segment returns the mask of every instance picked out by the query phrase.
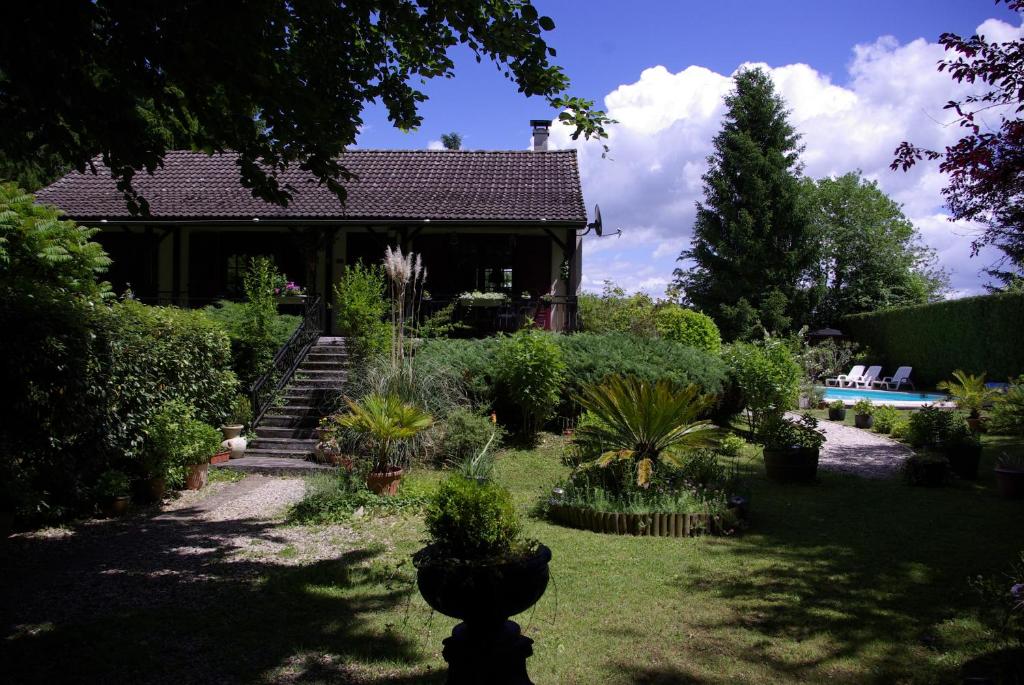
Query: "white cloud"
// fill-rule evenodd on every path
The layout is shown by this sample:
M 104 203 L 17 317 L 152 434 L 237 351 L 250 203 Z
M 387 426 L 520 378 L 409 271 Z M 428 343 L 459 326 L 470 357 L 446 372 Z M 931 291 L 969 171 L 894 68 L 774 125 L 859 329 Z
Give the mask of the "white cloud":
M 427 150 L 443 150 L 444 148 L 442 141 L 438 140 L 432 140 L 428 142 Z
M 903 44 L 891 37 L 881 37 L 873 43 L 853 46 L 847 85 L 838 85 L 808 64 L 765 65 L 791 110 L 791 122 L 803 136 L 805 173 L 815 178 L 860 169 L 903 206 L 952 276 L 952 286 L 959 292 L 977 292 L 982 284 L 977 273 L 997 256 L 990 252 L 971 259 L 969 246 L 974 227 L 948 223 L 940 191 L 947 181 L 934 164 L 920 164 L 908 173 L 890 171 L 894 148 L 903 140 L 938 149 L 959 139 L 962 129 L 952 124 L 944 103 L 972 91 L 973 85 L 957 84 L 935 67 L 945 53 L 940 45 L 920 39 Z M 700 66 L 690 66 L 675 74 L 658 65 L 643 71 L 636 82 L 619 86 L 603 99 L 608 115 L 620 122 L 609 130 L 610 159 L 602 159 L 600 144 L 570 141 L 568 127 L 554 126 L 551 147 L 579 149 L 584 190 L 588 203 L 600 202 L 607 234 L 622 227 L 623 238 L 588 239 L 584 252 L 584 288 L 599 289 L 601 281 L 610 277 L 629 289 L 643 288 L 659 294 L 671 277 L 679 251 L 690 243 L 695 202 L 702 197 L 702 174 L 724 111 L 723 97 L 732 88 L 732 75 L 720 74 Z M 978 30 L 994 40 L 1007 41 L 1024 34 L 1024 28 L 990 18 Z

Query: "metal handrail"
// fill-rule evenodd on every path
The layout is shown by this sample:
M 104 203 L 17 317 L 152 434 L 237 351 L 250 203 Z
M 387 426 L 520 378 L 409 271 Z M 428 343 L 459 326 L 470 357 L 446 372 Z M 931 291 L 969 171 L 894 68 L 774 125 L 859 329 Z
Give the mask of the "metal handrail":
M 302 321 L 287 342 L 277 351 L 269 369 L 250 386 L 249 394 L 253 415 L 251 426 L 255 428 L 273 402 L 277 394 L 291 379 L 309 349 L 321 335 L 323 324 L 323 310 L 321 295 L 312 300 L 307 300 Z

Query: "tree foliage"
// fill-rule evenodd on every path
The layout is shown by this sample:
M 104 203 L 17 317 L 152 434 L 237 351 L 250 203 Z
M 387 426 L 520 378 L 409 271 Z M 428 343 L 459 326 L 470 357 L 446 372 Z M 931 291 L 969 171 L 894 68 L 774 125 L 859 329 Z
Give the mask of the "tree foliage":
M 493 0 L 480 4 L 457 0 L 406 0 L 355 2 L 293 2 L 286 0 L 253 0 L 243 10 L 230 3 L 196 3 L 183 0 L 141 4 L 107 0 L 41 1 L 7 5 L 0 33 L 0 168 L 38 170 L 64 164 L 82 171 L 101 159 L 111 170 L 132 209 L 144 212 L 149 205 L 130 185 L 135 172 L 158 168 L 168 148 L 187 147 L 210 152 L 228 149 L 238 151 L 241 182 L 259 198 L 286 205 L 295 189 L 279 181 L 280 172 L 293 165 L 307 171 L 344 199 L 343 183 L 352 176 L 338 161 L 338 154 L 355 141 L 366 105 L 382 102 L 394 126 L 410 130 L 422 123 L 418 108 L 428 97 L 416 86 L 427 79 L 453 77 L 455 65 L 448 51 L 461 44 L 470 48 L 478 62 L 486 58 L 526 96 L 540 96 L 561 112 L 558 119 L 574 128 L 573 137 L 602 138 L 610 120 L 589 101 L 566 94 L 571 82 L 563 70 L 548 60 L 556 54 L 542 36 L 555 25 L 527 0 Z
M 920 233 L 904 215 L 898 205 L 880 190 L 875 182 L 863 179 L 860 172 L 851 172 L 837 178 L 826 178 L 816 181 L 806 180 L 804 184 L 814 232 L 818 239 L 819 250 L 813 272 L 812 299 L 814 303 L 813 322 L 820 325 L 833 324 L 845 315 L 891 307 L 925 303 L 938 300 L 948 287 L 945 273 L 935 268 L 936 252 L 921 242 Z
M 725 98 L 727 108 L 722 129 L 713 141 L 714 152 L 708 159 L 710 167 L 704 177 L 704 202 L 698 202 L 692 247 L 683 251 L 678 261 L 693 260 L 693 269 L 678 268 L 675 272 L 677 285 L 684 289 L 687 300 L 715 320 L 727 340 L 750 334 L 754 318 L 770 331 L 785 328 L 802 309 L 800 287 L 816 255 L 800 185 L 799 136 L 788 122 L 784 100 L 776 93 L 769 75 L 760 69 L 747 69 L 735 76 L 735 89 Z
M 958 142 L 942 151 L 921 148 L 905 141 L 897 147 L 891 169 L 906 171 L 922 160 L 941 160 L 938 168 L 949 176 L 943 192 L 954 220 L 969 220 L 983 222 L 987 228 L 972 243 L 974 255 L 985 245 L 993 245 L 1004 252 L 1003 268 L 997 266 L 989 270 L 989 274 L 1007 284 L 1024 279 L 1024 116 L 1024 39 L 999 43 L 978 35 L 965 38 L 953 33 L 943 33 L 939 41 L 953 57 L 938 61 L 938 71 L 948 73 L 955 82 L 978 85 L 978 89 L 962 99 L 949 101 L 943 108 L 954 112 L 964 135 Z M 1024 14 L 1024 0 L 1005 0 L 1008 9 Z M 990 125 L 997 118 L 998 126 Z
M 462 135 L 454 131 L 452 132 L 441 135 L 441 142 L 445 150 L 460 150 L 462 146 Z

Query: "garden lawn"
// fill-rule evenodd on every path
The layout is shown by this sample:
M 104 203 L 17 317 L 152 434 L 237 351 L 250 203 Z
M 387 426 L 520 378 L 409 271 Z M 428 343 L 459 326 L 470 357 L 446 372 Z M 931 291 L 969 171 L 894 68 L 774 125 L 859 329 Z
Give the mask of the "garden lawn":
M 967 577 L 1002 570 L 1023 546 L 1024 503 L 998 499 L 990 472 L 996 451 L 1022 450 L 1019 442 L 988 437 L 980 482 L 932 490 L 824 473 L 816 486 L 782 486 L 765 481 L 758 461 L 747 461 L 752 497 L 752 529 L 738 537 L 681 539 L 620 537 L 573 530 L 528 517 L 527 532 L 553 549 L 552 582 L 542 601 L 518 620 L 535 643 L 529 671 L 537 684 L 892 682 L 957 682 L 964 663 L 1006 646 L 977 620 L 977 603 Z M 424 532 L 419 516 L 354 520 L 350 534 L 336 534 L 337 558 L 304 563 L 293 558 L 256 562 L 257 581 L 217 582 L 218 556 L 203 557 L 212 579 L 198 601 L 96 612 L 71 622 L 21 628 L 4 640 L 1 655 L 11 667 L 12 682 L 52 682 L 55 669 L 75 669 L 76 681 L 405 683 L 444 682 L 440 646 L 455 622 L 430 612 L 416 591 L 409 556 L 421 546 Z M 511 489 L 520 508 L 527 513 L 567 470 L 560 464 L 561 440 L 548 435 L 536 450 L 501 452 L 496 478 Z M 438 477 L 428 472 L 414 478 L 422 486 Z M 130 583 L 129 591 L 145 591 L 145 584 Z M 272 536 L 284 529 L 270 528 L 259 533 Z

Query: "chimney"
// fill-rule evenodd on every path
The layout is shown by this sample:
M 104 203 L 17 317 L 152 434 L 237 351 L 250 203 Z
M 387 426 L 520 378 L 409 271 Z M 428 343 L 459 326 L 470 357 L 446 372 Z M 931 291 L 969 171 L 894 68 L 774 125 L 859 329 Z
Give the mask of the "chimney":
M 530 120 L 533 136 L 533 151 L 546 151 L 548 148 L 547 142 L 549 136 L 550 120 Z

